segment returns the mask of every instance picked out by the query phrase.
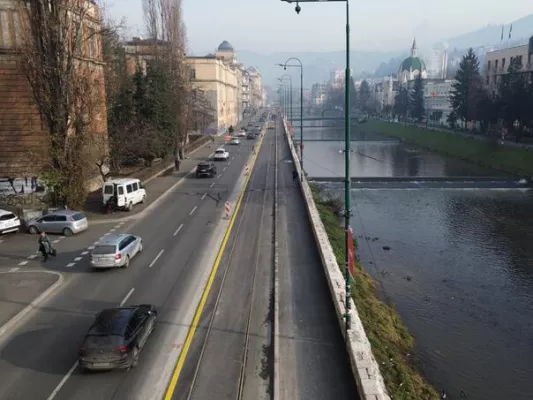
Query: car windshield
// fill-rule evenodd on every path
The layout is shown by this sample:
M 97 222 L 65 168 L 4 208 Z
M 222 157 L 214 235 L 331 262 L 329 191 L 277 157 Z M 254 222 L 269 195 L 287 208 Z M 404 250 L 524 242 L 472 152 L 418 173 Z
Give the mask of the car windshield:
M 219 154 L 224 154 L 225 152 L 225 150 L 216 150 L 216 153 Z
M 201 168 L 208 168 L 209 166 L 210 165 L 205 163 L 202 163 L 198 164 L 198 167 Z
M 115 254 L 116 248 L 115 246 L 109 245 L 99 245 L 94 248 L 92 253 L 96 255 L 102 255 L 111 254 Z

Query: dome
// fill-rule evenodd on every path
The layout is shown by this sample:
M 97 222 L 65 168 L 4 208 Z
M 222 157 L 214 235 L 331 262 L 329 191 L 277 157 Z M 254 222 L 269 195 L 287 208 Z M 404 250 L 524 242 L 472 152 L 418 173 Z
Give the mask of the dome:
M 425 63 L 418 57 L 415 57 L 411 56 L 407 58 L 401 63 L 399 70 L 399 72 L 408 71 L 412 70 L 413 71 L 417 70 L 420 71 L 425 71 L 426 69 Z
M 228 41 L 224 40 L 220 45 L 219 44 L 218 51 L 225 52 L 234 52 L 234 48 L 233 47 Z

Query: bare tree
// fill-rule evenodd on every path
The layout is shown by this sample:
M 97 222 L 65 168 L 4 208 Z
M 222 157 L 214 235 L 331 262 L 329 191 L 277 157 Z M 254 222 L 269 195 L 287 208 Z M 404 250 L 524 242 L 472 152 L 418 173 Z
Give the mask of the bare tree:
M 20 66 L 28 81 L 43 122 L 48 129 L 47 146 L 41 157 L 52 160 L 43 176 L 48 185 L 52 189 L 55 200 L 73 207 L 81 207 L 86 197 L 86 183 L 94 171 L 93 152 L 90 147 L 90 134 L 105 134 L 105 109 L 101 103 L 106 101 L 102 91 L 103 80 L 102 69 L 99 55 L 100 39 L 102 32 L 99 22 L 97 5 L 91 0 L 20 0 L 19 9 L 22 31 L 22 44 L 20 48 Z M 100 132 L 95 131 L 96 121 L 103 118 L 104 127 Z

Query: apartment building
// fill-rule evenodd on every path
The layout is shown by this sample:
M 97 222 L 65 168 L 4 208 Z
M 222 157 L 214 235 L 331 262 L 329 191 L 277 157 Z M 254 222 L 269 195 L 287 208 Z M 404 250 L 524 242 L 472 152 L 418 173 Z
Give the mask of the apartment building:
M 30 176 L 39 176 L 43 168 L 50 165 L 49 152 L 49 135 L 34 99 L 31 87 L 20 68 L 18 51 L 22 43 L 23 31 L 19 9 L 20 3 L 16 0 L 3 0 L 0 4 L 0 143 L 0 178 L 20 178 Z M 83 52 L 76 66 L 81 74 L 90 74 L 94 82 L 94 94 L 98 99 L 98 107 L 93 111 L 92 130 L 95 135 L 107 135 L 107 112 L 105 103 L 104 71 L 103 67 L 100 35 L 94 33 L 99 30 L 100 19 L 98 6 L 91 0 L 87 0 L 87 13 L 82 21 L 84 34 L 86 38 L 83 43 Z
M 489 52 L 487 54 L 487 58 L 485 72 L 485 84 L 492 92 L 496 92 L 501 81 L 501 77 L 507 74 L 511 59 L 517 58 L 521 61 L 522 67 L 522 73 L 528 75 L 528 79 L 533 80 L 533 35 L 529 40 L 528 44 L 521 45 Z

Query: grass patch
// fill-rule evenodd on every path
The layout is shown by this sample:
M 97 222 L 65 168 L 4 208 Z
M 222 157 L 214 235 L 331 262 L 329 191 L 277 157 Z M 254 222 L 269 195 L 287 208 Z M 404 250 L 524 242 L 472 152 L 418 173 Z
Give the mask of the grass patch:
M 533 152 L 527 149 L 502 146 L 492 142 L 465 137 L 444 132 L 432 131 L 417 127 L 382 121 L 370 120 L 365 125 L 365 129 L 381 135 L 400 138 L 406 142 L 483 166 L 497 169 L 514 175 L 529 177 L 533 176 Z
M 381 301 L 379 297 L 378 284 L 358 263 L 355 283 L 352 287 L 352 296 L 372 347 L 373 353 L 379 365 L 389 393 L 394 400 L 418 400 L 439 399 L 437 392 L 422 376 L 416 369 L 409 355 L 413 352 L 414 340 L 403 323 L 397 312 L 390 306 Z M 339 266 L 343 266 L 345 261 L 344 246 L 344 230 L 340 223 L 339 213 L 343 208 L 343 203 L 337 199 L 325 196 L 316 185 L 311 185 L 314 199 L 327 233 Z

